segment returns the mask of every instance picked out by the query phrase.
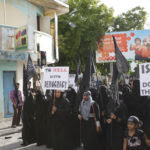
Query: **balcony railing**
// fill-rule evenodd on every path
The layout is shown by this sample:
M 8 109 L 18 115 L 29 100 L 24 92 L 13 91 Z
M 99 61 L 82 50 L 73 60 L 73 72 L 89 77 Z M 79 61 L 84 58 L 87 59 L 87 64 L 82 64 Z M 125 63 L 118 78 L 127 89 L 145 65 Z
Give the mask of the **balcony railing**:
M 37 42 L 40 46 L 40 50 L 42 51 L 46 51 L 47 57 L 47 63 L 49 64 L 54 63 L 56 62 L 55 58 L 54 45 L 54 40 L 52 36 L 43 32 L 36 31 L 31 28 L 30 26 L 26 26 L 19 28 L 8 26 L 0 25 L 0 59 L 13 60 L 27 60 L 28 58 L 28 54 L 29 52 L 32 57 L 33 61 L 36 61 L 37 59 L 37 50 L 36 52 L 37 46 Z
M 20 51 L 16 50 L 15 41 L 16 43 L 16 37 L 15 33 L 17 29 L 16 27 L 1 25 L 0 26 L 0 59 L 7 60 L 21 60 L 23 61 L 28 59 L 28 54 L 29 50 L 27 49 L 24 51 L 18 50 Z M 38 60 L 37 59 L 37 57 L 35 53 L 33 52 L 29 53 L 31 54 L 34 61 Z
M 55 63 L 56 61 L 55 57 L 54 44 L 54 40 L 52 36 L 46 33 L 41 32 L 37 31 L 34 31 L 35 37 L 35 48 L 37 51 L 37 44 L 39 44 L 40 51 L 44 51 L 46 52 L 46 56 L 48 57 L 46 57 L 47 61 L 48 64 Z
M 0 50 L 13 51 L 15 50 L 15 33 L 16 27 L 1 25 L 0 26 Z

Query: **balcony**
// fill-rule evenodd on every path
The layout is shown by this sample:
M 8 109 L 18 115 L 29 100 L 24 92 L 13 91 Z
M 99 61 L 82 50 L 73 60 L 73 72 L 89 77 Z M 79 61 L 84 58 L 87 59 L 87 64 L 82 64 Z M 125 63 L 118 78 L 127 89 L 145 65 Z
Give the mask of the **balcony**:
M 54 48 L 54 40 L 51 35 L 48 34 L 43 32 L 38 31 L 34 31 L 35 39 L 35 48 L 37 52 L 37 44 L 39 44 L 40 50 L 41 51 L 46 51 L 46 56 L 47 54 L 46 60 L 47 58 L 47 64 L 51 64 L 56 62 Z
M 0 25 L 0 59 L 9 60 L 27 60 L 28 55 L 26 54 L 28 53 L 16 52 L 15 49 L 15 31 L 17 28 L 9 26 Z
M 54 40 L 52 36 L 43 32 L 36 31 L 31 28 L 33 27 L 27 26 L 26 26 L 19 28 L 8 26 L 0 25 L 0 59 L 9 60 L 18 60 L 27 61 L 29 52 L 31 56 L 33 60 L 33 61 L 37 61 L 37 43 L 41 44 L 40 45 L 40 50 L 42 51 L 46 51 L 47 57 L 47 62 L 48 64 L 55 63 L 56 61 L 54 57 L 55 57 L 54 46 Z

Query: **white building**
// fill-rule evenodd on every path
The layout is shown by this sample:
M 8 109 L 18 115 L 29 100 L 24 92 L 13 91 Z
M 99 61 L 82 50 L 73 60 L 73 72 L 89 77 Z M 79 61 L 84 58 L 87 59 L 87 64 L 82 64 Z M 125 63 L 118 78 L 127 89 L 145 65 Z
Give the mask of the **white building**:
M 37 43 L 40 43 L 40 51 L 46 51 L 47 55 L 47 60 L 48 64 L 55 63 L 59 58 L 58 51 L 57 22 L 58 24 L 57 16 L 69 12 L 69 7 L 66 0 L 0 0 L 0 118 L 6 117 L 11 117 L 13 113 L 12 105 L 10 98 L 10 92 L 13 88 L 13 78 L 16 77 L 16 81 L 20 83 L 22 88 L 23 82 L 23 64 L 27 64 L 28 54 L 30 53 L 32 59 L 36 62 L 37 60 Z M 55 17 L 55 25 L 50 21 Z M 56 45 L 56 48 L 53 46 Z M 55 32 L 54 30 L 55 27 Z

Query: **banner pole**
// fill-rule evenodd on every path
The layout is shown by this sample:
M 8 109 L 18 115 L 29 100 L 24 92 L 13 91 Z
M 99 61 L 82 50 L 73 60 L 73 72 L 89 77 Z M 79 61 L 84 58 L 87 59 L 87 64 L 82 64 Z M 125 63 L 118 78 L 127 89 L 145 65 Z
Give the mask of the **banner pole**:
M 56 98 L 56 90 L 54 90 L 54 99 L 53 106 L 55 106 Z
M 38 75 L 39 77 L 38 77 L 40 81 L 40 45 L 38 42 L 37 47 L 37 51 L 38 59 L 37 57 L 38 70 Z

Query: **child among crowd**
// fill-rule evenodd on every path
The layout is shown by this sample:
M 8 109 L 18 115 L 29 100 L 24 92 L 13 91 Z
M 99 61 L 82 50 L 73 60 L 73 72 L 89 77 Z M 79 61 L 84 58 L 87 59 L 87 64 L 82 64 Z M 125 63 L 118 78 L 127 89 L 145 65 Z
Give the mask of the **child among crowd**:
M 136 116 L 130 116 L 128 120 L 127 128 L 128 126 L 128 128 L 126 132 L 125 133 L 123 148 L 123 150 L 145 150 L 145 144 L 149 145 L 150 144 L 150 140 L 148 140 L 147 136 L 143 133 L 145 132 L 139 129 L 140 127 L 141 122 L 140 121 Z

